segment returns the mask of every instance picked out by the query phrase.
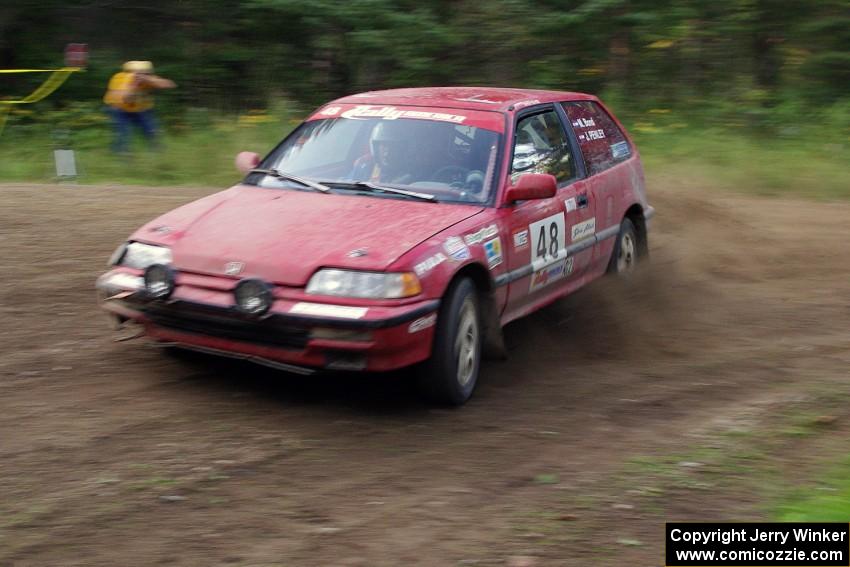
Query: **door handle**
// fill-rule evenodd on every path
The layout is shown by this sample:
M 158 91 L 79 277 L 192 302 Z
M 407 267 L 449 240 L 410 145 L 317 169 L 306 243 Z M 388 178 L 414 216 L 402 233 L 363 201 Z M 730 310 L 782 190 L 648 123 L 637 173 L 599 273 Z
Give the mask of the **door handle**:
M 577 194 L 576 201 L 578 208 L 586 208 L 588 205 L 588 198 L 586 193 Z

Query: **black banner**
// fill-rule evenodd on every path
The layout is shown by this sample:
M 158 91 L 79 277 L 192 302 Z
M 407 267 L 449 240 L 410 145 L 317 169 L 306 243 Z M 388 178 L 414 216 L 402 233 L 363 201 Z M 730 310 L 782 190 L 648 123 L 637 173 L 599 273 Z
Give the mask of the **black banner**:
M 665 566 L 672 567 L 727 566 L 732 567 L 833 567 L 850 566 L 850 523 L 743 523 L 667 523 Z

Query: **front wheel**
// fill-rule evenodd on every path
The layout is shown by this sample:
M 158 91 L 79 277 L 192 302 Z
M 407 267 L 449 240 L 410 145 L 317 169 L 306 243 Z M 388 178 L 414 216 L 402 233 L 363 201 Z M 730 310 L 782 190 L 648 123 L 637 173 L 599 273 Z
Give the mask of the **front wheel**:
M 471 280 L 465 278 L 453 283 L 446 295 L 439 311 L 431 358 L 419 367 L 419 382 L 424 393 L 435 402 L 448 405 L 461 405 L 471 397 L 477 382 L 480 366 L 482 346 L 482 333 L 478 294 L 475 286 Z

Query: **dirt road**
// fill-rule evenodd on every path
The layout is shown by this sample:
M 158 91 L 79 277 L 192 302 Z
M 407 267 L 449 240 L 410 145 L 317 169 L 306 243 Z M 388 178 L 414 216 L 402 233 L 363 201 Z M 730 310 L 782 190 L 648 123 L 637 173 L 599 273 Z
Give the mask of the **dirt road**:
M 176 205 L 210 192 L 200 189 L 11 185 L 0 187 L 0 565 L 659 565 L 664 517 L 631 505 L 622 467 L 633 457 L 673 452 L 692 443 L 705 430 L 770 413 L 816 386 L 847 389 L 850 360 L 850 209 L 849 205 L 732 196 L 692 180 L 654 179 L 652 196 L 659 213 L 652 234 L 653 269 L 630 288 L 606 280 L 508 328 L 509 361 L 486 363 L 475 399 L 460 410 L 436 410 L 419 403 L 403 372 L 388 376 L 300 378 L 253 366 L 216 360 L 171 360 L 138 341 L 116 342 L 95 306 L 93 284 L 115 246 L 137 225 Z M 706 490 L 676 501 L 674 519 L 750 519 L 764 514 L 756 505 Z

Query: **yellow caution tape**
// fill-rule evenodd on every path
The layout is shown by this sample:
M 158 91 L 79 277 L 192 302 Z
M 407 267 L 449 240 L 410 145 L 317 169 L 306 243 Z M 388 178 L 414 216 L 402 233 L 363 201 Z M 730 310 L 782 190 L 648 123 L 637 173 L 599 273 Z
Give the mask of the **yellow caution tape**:
M 48 96 L 62 85 L 71 73 L 83 70 L 77 67 L 66 67 L 66 68 L 51 70 L 32 70 L 26 69 L 0 70 L 1 73 L 40 72 L 51 72 L 52 74 L 34 91 L 29 95 L 22 99 L 18 100 L 0 100 L 0 104 L 6 105 L 15 104 L 28 104 L 37 102 Z
M 79 71 L 83 68 L 75 67 L 65 67 L 60 69 L 0 69 L 0 73 L 21 73 L 44 72 L 69 71 Z
M 60 69 L 0 69 L 0 73 L 20 73 L 43 72 L 50 72 L 51 74 L 40 86 L 27 96 L 19 100 L 4 100 L 0 99 L 0 133 L 1 135 L 7 120 L 11 105 L 20 104 L 29 104 L 37 102 L 47 97 L 62 85 L 71 74 L 82 70 L 82 68 L 76 67 L 65 67 Z

